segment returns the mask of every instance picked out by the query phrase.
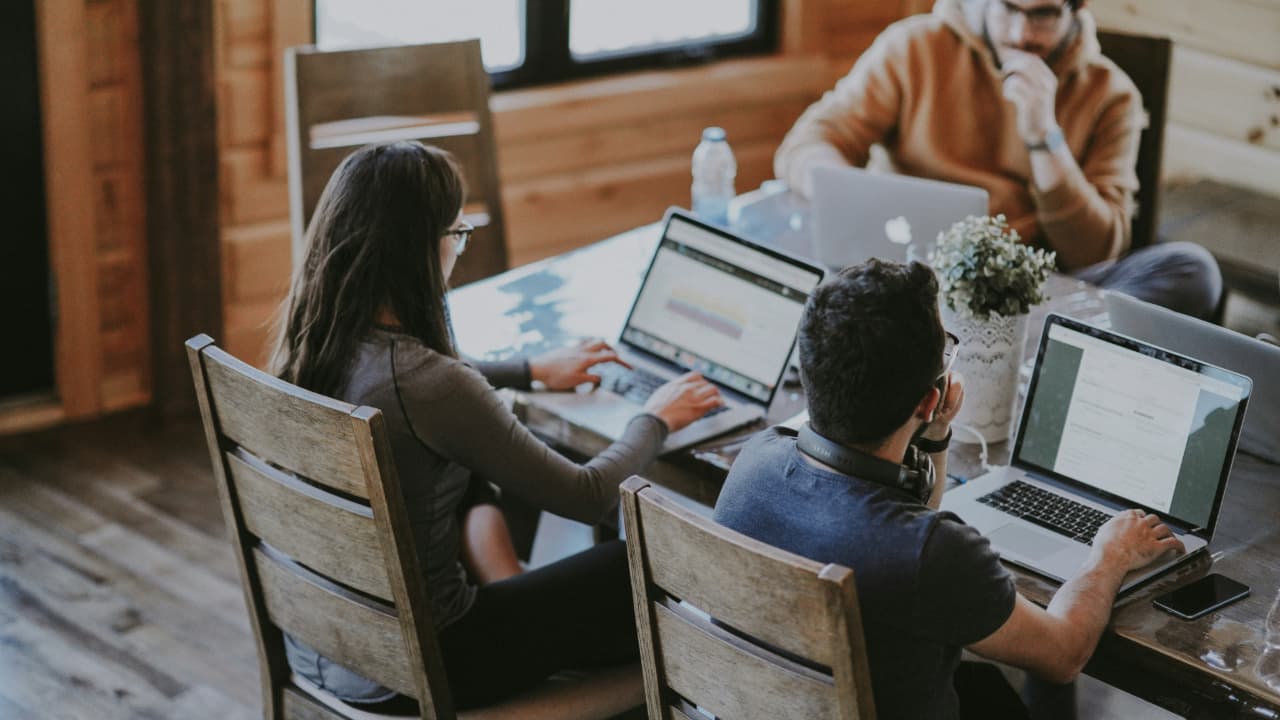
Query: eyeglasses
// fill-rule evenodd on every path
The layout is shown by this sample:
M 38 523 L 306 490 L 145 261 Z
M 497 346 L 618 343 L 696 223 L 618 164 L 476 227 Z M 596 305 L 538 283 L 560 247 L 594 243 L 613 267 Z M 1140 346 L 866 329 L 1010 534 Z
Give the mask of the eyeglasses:
M 1003 11 L 1006 17 L 1011 19 L 1017 15 L 1022 15 L 1025 19 L 1028 26 L 1036 30 L 1050 30 L 1056 27 L 1065 11 L 1065 5 L 1042 5 L 1034 7 L 1026 8 L 1006 0 L 998 0 L 998 5 Z
M 471 235 L 476 228 L 466 221 L 460 221 L 460 225 L 445 232 L 445 237 L 452 236 L 457 237 L 457 243 L 455 247 L 455 254 L 461 256 L 464 252 Z

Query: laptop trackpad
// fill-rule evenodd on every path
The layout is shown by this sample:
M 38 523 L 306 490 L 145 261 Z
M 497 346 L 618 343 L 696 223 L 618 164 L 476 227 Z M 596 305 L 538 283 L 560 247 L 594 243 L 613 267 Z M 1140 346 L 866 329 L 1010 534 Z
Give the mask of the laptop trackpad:
M 1002 526 L 987 535 L 994 547 L 1016 549 L 1018 554 L 1030 561 L 1038 561 L 1062 550 L 1063 546 L 1060 542 L 1039 533 L 1016 523 L 1010 523 Z

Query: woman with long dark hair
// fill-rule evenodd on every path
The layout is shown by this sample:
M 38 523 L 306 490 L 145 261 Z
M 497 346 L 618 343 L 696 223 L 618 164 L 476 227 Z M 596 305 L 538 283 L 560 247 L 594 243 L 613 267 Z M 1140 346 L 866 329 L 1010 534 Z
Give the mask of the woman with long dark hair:
M 492 503 L 490 483 L 542 509 L 591 524 L 600 520 L 616 505 L 618 484 L 654 460 L 668 432 L 679 430 L 720 403 L 717 388 L 692 372 L 657 390 L 619 441 L 582 466 L 554 452 L 522 426 L 494 390 L 499 387 L 528 388 L 534 379 L 557 391 L 596 380 L 589 368 L 618 358 L 606 344 L 597 342 L 527 360 L 468 364 L 457 356 L 446 304 L 447 280 L 470 235 L 461 215 L 466 187 L 450 154 L 412 141 L 361 148 L 343 161 L 326 186 L 307 232 L 306 254 L 293 279 L 272 360 L 272 370 L 287 382 L 352 403 L 378 407 L 385 416 L 419 559 L 426 573 L 443 658 L 456 705 L 463 709 L 493 702 L 529 688 L 560 670 L 628 663 L 638 658 L 625 549 L 620 541 L 607 542 L 545 567 L 522 573 L 500 512 Z M 287 637 L 291 669 L 351 704 L 373 711 L 411 710 L 417 704 L 319 656 L 312 648 Z

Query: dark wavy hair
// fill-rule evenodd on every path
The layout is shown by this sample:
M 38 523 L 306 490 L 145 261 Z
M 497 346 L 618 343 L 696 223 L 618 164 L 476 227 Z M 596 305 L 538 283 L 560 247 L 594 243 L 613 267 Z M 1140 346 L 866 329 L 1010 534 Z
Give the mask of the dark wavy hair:
M 307 231 L 305 256 L 293 276 L 290 290 L 283 304 L 270 369 L 281 379 L 322 394 L 336 395 L 343 386 L 358 343 L 369 332 L 381 307 L 390 307 L 404 331 L 437 352 L 456 357 L 445 297 L 447 285 L 440 262 L 440 242 L 462 208 L 466 187 L 454 158 L 448 152 L 413 141 L 363 147 L 345 158 L 327 182 Z
M 938 284 L 932 270 L 916 262 L 904 265 L 874 259 L 846 268 L 816 288 L 808 300 L 800 324 L 798 340 L 801 371 L 812 426 L 820 434 L 846 445 L 879 445 L 906 422 L 941 371 L 945 336 L 938 315 Z

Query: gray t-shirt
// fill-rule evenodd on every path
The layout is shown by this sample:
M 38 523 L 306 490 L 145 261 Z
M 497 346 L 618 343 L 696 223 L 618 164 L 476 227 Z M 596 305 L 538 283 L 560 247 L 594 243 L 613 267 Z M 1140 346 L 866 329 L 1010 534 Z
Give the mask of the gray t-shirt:
M 824 470 L 805 461 L 797 450 L 793 432 L 773 427 L 751 439 L 733 465 L 713 511 L 715 521 L 751 537 L 818 562 L 839 564 L 853 569 L 878 716 L 890 718 L 958 718 L 958 700 L 952 682 L 962 647 L 989 636 L 1011 616 L 1016 596 L 1014 584 L 985 539 L 951 512 L 935 512 L 903 492 L 881 484 Z
M 586 523 L 596 523 L 616 506 L 620 483 L 656 459 L 667 432 L 664 422 L 645 413 L 630 422 L 622 438 L 584 465 L 573 462 L 546 445 L 521 424 L 494 387 L 529 388 L 528 368 L 524 361 L 468 364 L 428 349 L 412 336 L 376 328 L 359 346 L 346 386 L 336 397 L 350 403 L 378 408 L 384 415 L 419 560 L 425 574 L 437 631 L 465 614 L 475 599 L 476 587 L 470 584 L 460 560 L 461 536 L 458 510 L 473 474 L 543 510 Z M 286 645 L 292 669 L 344 699 L 374 701 L 389 696 L 391 692 L 322 658 L 307 646 L 289 637 Z

